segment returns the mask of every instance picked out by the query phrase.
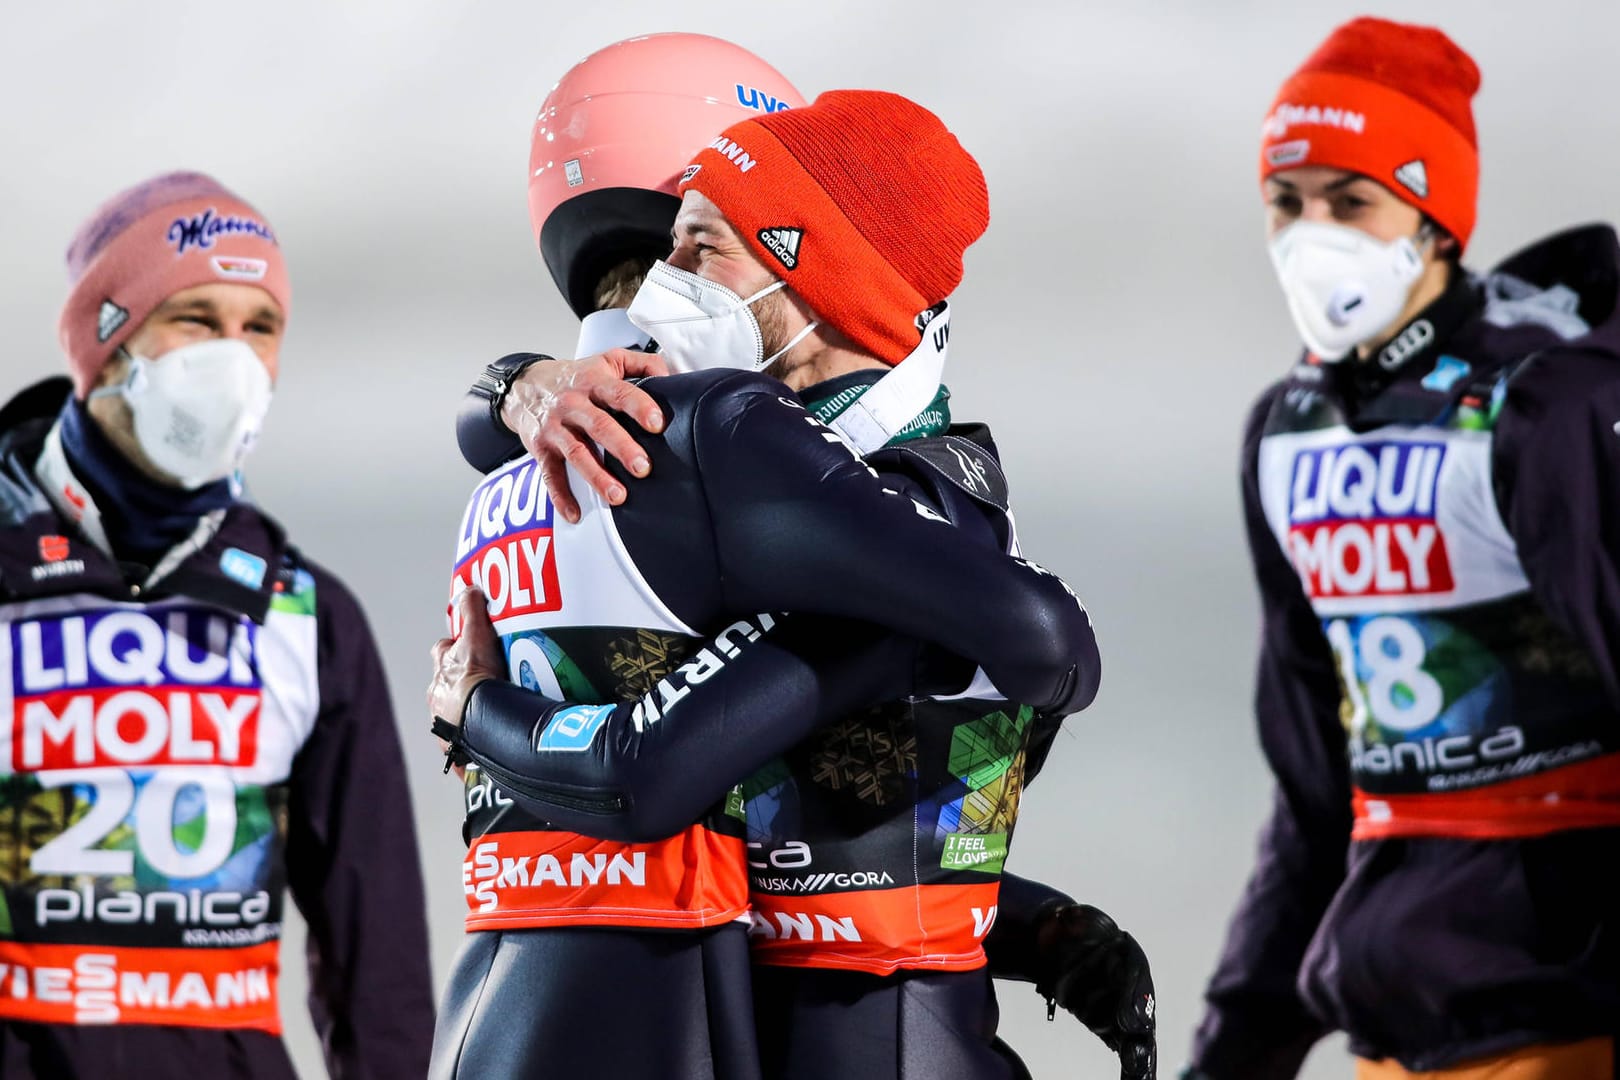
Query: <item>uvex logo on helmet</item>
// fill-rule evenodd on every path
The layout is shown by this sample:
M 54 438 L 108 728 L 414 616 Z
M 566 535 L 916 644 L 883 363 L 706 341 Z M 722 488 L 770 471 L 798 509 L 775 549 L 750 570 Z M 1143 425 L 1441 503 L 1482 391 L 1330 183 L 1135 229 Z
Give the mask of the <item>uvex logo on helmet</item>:
M 746 108 L 755 109 L 767 113 L 772 113 L 788 109 L 792 104 L 788 101 L 780 99 L 754 87 L 737 83 L 735 86 L 738 103 Z

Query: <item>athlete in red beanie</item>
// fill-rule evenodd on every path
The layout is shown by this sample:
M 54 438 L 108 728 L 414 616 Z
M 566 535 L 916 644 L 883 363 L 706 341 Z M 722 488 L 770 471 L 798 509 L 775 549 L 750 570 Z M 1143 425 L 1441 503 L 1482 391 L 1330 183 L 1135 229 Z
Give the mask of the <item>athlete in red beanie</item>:
M 982 235 L 989 223 L 988 192 L 979 166 L 934 114 L 904 97 L 882 91 L 825 92 L 809 107 L 744 120 L 727 129 L 692 160 L 678 190 L 699 193 L 718 208 L 748 247 L 822 318 L 863 351 L 892 366 L 918 347 L 917 315 L 951 295 L 962 279 L 964 250 Z
M 1473 231 L 1479 160 L 1469 102 L 1480 83 L 1475 63 L 1440 30 L 1363 17 L 1338 28 L 1284 85 L 1263 126 L 1261 172 L 1273 260 L 1306 352 L 1253 409 L 1243 444 L 1245 518 L 1264 616 L 1256 705 L 1261 739 L 1277 785 L 1258 860 L 1212 980 L 1188 1075 L 1216 1080 L 1288 1080 L 1319 1036 L 1347 1031 L 1361 1080 L 1413 1078 L 1571 1080 L 1613 1077 L 1620 1020 L 1620 887 L 1610 869 L 1620 857 L 1620 442 L 1613 427 L 1620 414 L 1620 246 L 1608 225 L 1580 227 L 1535 244 L 1481 276 L 1457 262 Z

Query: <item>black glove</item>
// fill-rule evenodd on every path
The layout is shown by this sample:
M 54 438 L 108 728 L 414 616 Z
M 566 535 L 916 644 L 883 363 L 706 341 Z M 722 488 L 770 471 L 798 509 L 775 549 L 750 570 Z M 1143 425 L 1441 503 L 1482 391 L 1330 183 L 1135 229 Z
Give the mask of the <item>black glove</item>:
M 1059 1005 L 1076 1017 L 1120 1057 L 1122 1080 L 1156 1080 L 1155 998 L 1148 960 L 1140 945 L 1105 913 L 1086 904 L 1065 904 L 1046 913 L 1038 929 L 1043 972 L 1035 987 L 1047 999 L 1049 1019 Z

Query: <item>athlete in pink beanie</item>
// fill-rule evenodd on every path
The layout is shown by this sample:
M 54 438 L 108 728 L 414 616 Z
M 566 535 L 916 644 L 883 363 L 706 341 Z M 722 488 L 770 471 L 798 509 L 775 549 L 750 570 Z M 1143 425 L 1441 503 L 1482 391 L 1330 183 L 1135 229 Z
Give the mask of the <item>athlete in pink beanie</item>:
M 423 891 L 409 793 L 385 672 L 361 607 L 346 585 L 293 545 L 280 525 L 245 495 L 239 472 L 271 402 L 289 302 L 288 274 L 273 231 L 257 211 L 206 175 L 174 172 L 127 189 L 97 209 L 68 247 L 69 296 L 59 322 L 67 368 L 0 403 L 0 651 L 0 695 L 10 711 L 0 822 L 15 839 L 0 867 L 0 969 L 11 992 L 0 993 L 0 1075 L 107 1080 L 295 1080 L 297 1073 L 281 1037 L 281 929 L 289 893 L 308 924 L 309 1008 L 333 1077 L 419 1077 L 426 1074 L 434 1019 Z
M 76 396 L 83 398 L 95 383 L 106 363 L 164 300 L 187 288 L 217 282 L 259 286 L 277 303 L 283 322 L 290 308 L 290 287 L 285 263 L 276 236 L 257 210 L 206 174 L 174 171 L 125 189 L 104 203 L 77 231 L 66 254 L 71 292 L 60 316 L 59 337 L 67 358 Z

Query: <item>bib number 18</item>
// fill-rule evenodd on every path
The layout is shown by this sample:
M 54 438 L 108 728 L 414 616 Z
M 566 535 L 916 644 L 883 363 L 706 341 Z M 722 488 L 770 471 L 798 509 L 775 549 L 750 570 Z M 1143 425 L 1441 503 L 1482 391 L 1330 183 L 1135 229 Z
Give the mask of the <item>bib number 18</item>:
M 1428 649 L 1418 629 L 1406 620 L 1392 615 L 1368 619 L 1354 635 L 1347 620 L 1339 619 L 1327 623 L 1326 634 L 1340 668 L 1341 679 L 1351 710 L 1351 731 L 1358 734 L 1364 730 L 1368 715 L 1382 728 L 1403 733 L 1416 731 L 1434 722 L 1444 707 L 1444 691 L 1437 679 L 1423 668 Z M 1370 674 L 1364 688 L 1358 672 L 1364 667 Z

